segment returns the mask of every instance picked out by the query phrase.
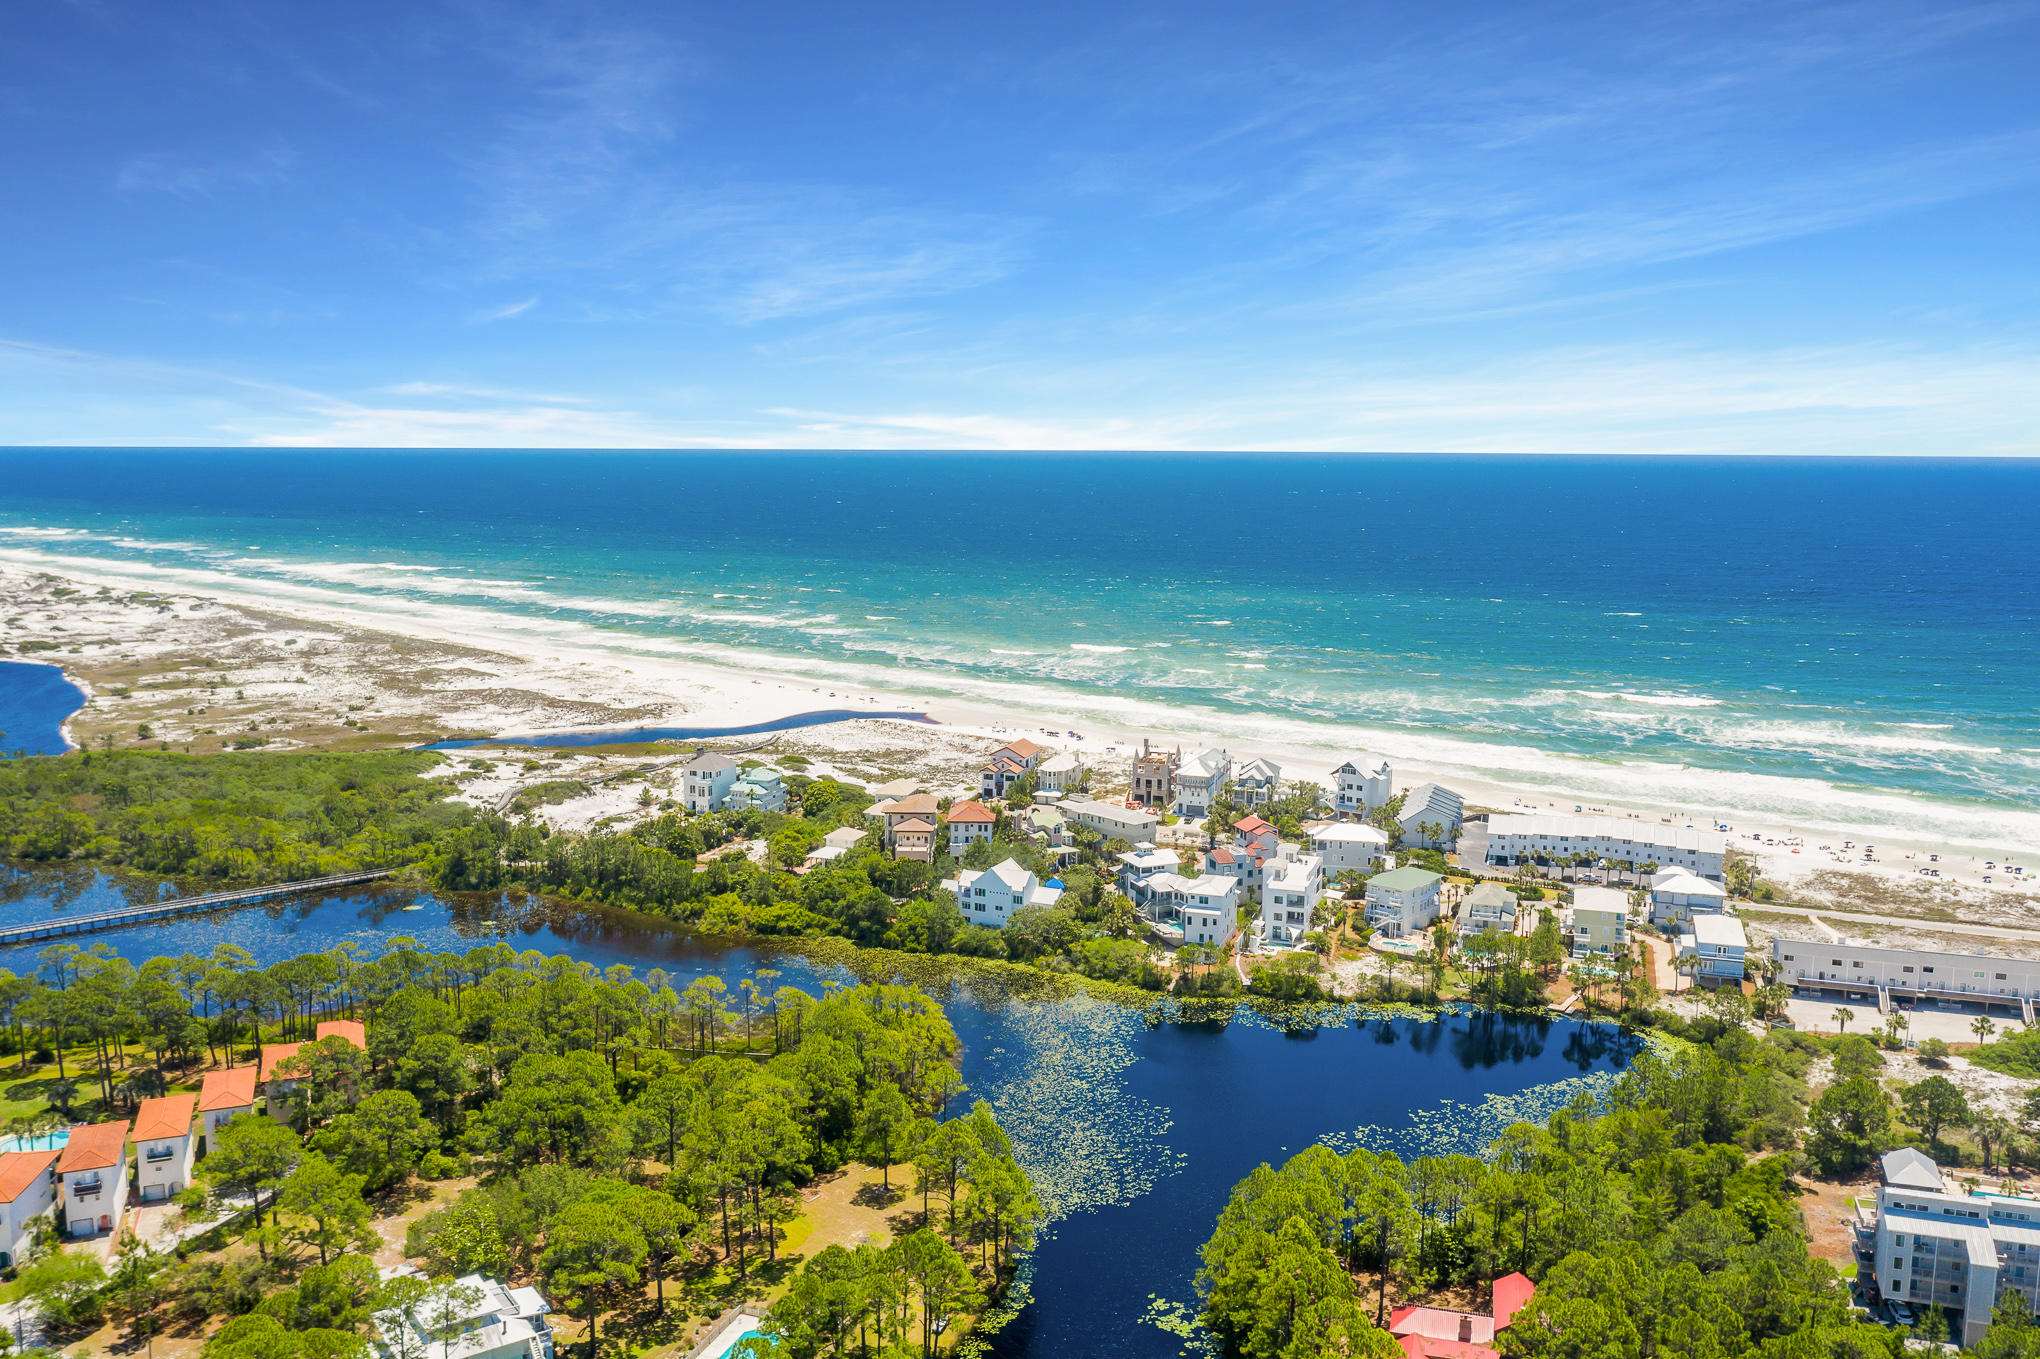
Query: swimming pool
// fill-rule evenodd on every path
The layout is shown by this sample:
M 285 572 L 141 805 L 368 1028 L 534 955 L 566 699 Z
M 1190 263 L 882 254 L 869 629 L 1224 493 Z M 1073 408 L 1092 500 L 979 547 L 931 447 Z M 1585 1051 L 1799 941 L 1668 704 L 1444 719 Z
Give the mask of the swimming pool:
M 0 1137 L 0 1154 L 18 1151 L 54 1150 L 64 1147 L 69 1142 L 70 1130 L 66 1128 L 54 1132 L 34 1135 L 26 1138 L 11 1136 Z

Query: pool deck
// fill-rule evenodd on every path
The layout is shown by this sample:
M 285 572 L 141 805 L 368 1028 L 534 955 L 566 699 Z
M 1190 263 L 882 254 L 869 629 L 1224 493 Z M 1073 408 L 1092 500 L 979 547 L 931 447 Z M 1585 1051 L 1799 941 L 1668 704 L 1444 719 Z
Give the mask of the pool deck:
M 731 1309 L 720 1316 L 703 1339 L 687 1352 L 683 1359 L 721 1359 L 745 1335 L 754 1330 L 762 1319 L 763 1308 L 751 1303 L 745 1303 Z

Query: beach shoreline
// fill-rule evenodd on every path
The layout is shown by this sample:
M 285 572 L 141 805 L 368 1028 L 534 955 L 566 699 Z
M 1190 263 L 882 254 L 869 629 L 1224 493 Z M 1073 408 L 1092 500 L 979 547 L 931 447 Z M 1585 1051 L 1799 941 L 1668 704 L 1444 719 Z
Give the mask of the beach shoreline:
M 780 745 L 863 777 L 911 778 L 944 788 L 970 787 L 984 752 L 1017 735 L 1067 750 L 1123 782 L 1132 747 L 1144 738 L 1193 750 L 1212 744 L 1275 760 L 1289 777 L 1329 784 L 1328 773 L 1347 757 L 1380 752 L 1393 760 L 1398 790 L 1435 778 L 1463 794 L 1470 806 L 1498 811 L 1584 811 L 1673 826 L 1713 826 L 1704 809 L 1619 803 L 1553 788 L 1500 782 L 1383 751 L 1284 739 L 1244 742 L 1212 731 L 1194 707 L 1181 709 L 1170 724 L 1113 720 L 1111 695 L 1093 697 L 1084 716 L 1041 710 L 1038 693 L 1014 684 L 1009 707 L 917 691 L 905 669 L 898 684 L 838 690 L 725 658 L 647 654 L 642 638 L 618 638 L 629 651 L 585 644 L 585 634 L 545 636 L 543 621 L 441 610 L 423 618 L 311 598 L 279 601 L 186 583 L 142 591 L 134 576 L 66 563 L 0 560 L 0 592 L 20 639 L 59 642 L 33 658 L 60 664 L 89 697 L 65 727 L 73 746 L 114 734 L 125 745 L 142 723 L 171 748 L 215 748 L 245 739 L 271 749 L 416 745 L 442 739 L 669 726 L 745 728 L 830 708 L 925 712 L 937 725 L 881 720 L 843 722 L 780 733 Z M 1796 896 L 1819 873 L 1843 873 L 1906 892 L 1922 882 L 1916 868 L 1938 854 L 1948 896 L 1976 899 L 1983 919 L 2031 904 L 2040 884 L 1980 883 L 1982 863 L 2017 859 L 2022 846 L 1906 840 L 1872 827 L 1792 825 L 1726 807 L 1715 809 L 1736 849 L 1757 861 L 1761 875 Z M 1848 862 L 1817 847 L 1849 840 L 1879 846 L 1879 863 Z M 233 678 L 234 699 L 220 687 L 198 691 L 206 676 Z

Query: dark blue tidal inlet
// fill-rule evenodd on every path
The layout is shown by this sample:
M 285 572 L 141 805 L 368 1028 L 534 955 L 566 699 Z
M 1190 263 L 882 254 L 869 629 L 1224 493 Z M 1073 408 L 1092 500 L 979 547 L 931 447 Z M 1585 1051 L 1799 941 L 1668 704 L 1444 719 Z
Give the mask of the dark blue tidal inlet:
M 1343 1149 L 1363 1141 L 1410 1155 L 1429 1150 L 1474 1151 L 1514 1117 L 1541 1118 L 1582 1090 L 1601 1091 L 1633 1054 L 1635 1041 L 1610 1025 L 1458 1015 L 1345 1021 L 1286 1032 L 1242 1010 L 1230 1023 L 1151 1023 L 1142 1013 L 1095 1001 L 1025 1002 L 962 983 L 947 996 L 947 1010 L 965 1043 L 965 1099 L 986 1098 L 1001 1115 L 1053 1215 L 1032 1260 L 1029 1300 L 991 1344 L 1001 1359 L 1064 1359 L 1068 1356 L 1175 1359 L 1185 1342 L 1157 1322 L 1193 1309 L 1197 1253 L 1232 1185 L 1263 1159 L 1277 1162 L 1322 1138 Z M 804 958 L 682 933 L 630 912 L 558 908 L 524 898 L 445 899 L 390 889 L 254 907 L 210 917 L 176 919 L 96 936 L 132 960 L 241 944 L 263 964 L 348 942 L 371 958 L 404 935 L 426 950 L 462 951 L 500 938 L 517 947 L 672 973 L 678 985 L 711 972 L 733 983 L 763 965 L 779 969 L 783 982 L 813 988 L 822 980 Z M 95 872 L 33 873 L 0 867 L 0 925 L 113 906 L 158 884 L 118 885 Z M 39 945 L 0 950 L 0 967 L 30 972 Z
M 81 707 L 86 696 L 58 667 L 36 663 L 0 661 L 0 758 L 18 755 L 61 754 L 70 748 L 63 732 L 63 723 Z

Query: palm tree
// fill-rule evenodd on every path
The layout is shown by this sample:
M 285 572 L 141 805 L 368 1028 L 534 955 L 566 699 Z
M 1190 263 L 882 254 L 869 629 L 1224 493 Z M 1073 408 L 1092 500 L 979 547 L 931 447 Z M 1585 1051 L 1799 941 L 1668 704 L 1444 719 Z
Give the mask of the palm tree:
M 1853 1011 L 1847 1007 L 1837 1007 L 1832 1016 L 1838 1027 L 1838 1031 L 1845 1034 L 1848 1023 L 1853 1019 Z
M 1984 1168 L 1989 1169 L 1993 1163 L 1993 1150 L 2006 1151 L 2013 1130 L 2009 1120 L 1998 1114 L 1986 1114 L 1977 1120 L 1973 1127 L 1983 1158 Z
M 1976 1034 L 1979 1045 L 1987 1042 L 1989 1037 L 1996 1029 L 1994 1022 L 1984 1015 L 1979 1015 L 1972 1022 L 1970 1026 L 1972 1032 Z

